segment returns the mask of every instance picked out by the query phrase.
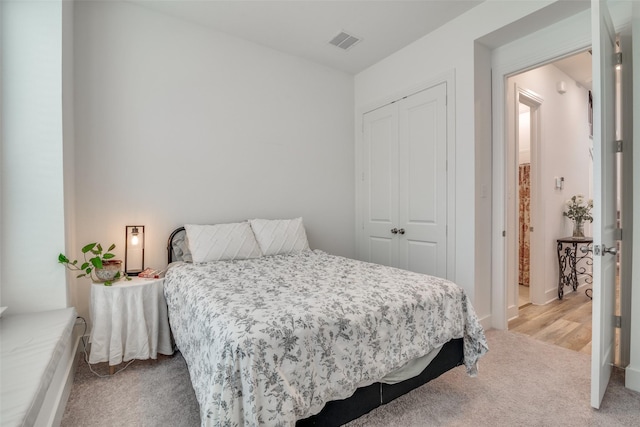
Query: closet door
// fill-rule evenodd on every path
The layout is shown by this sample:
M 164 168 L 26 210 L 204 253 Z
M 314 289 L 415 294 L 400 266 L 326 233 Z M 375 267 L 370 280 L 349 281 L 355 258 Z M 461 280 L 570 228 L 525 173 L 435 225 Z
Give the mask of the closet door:
M 399 120 L 399 220 L 397 227 L 404 230 L 404 234 L 398 235 L 399 253 L 399 267 L 413 271 L 446 278 L 447 269 L 447 133 L 446 82 L 438 85 L 410 96 L 398 102 Z
M 442 277 L 447 277 L 447 133 L 446 83 L 442 83 L 367 113 L 363 115 L 363 160 L 361 196 L 362 233 L 360 253 L 363 260 Z
M 362 198 L 363 234 L 361 242 L 361 252 L 364 260 L 385 265 L 398 266 L 398 243 L 397 234 L 392 233 L 392 229 L 397 228 L 398 220 L 398 127 L 397 108 L 395 104 L 390 104 L 363 115 L 364 151 L 363 155 Z

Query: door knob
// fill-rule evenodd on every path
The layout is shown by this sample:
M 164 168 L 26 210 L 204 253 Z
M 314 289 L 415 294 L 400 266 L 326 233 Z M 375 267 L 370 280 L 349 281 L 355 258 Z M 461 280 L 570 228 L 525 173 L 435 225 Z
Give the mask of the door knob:
M 606 245 L 602 244 L 604 245 L 596 245 L 594 248 L 594 254 L 599 256 L 603 256 L 606 254 L 616 255 L 617 254 L 617 250 L 615 247 L 611 247 L 607 248 Z
M 405 230 L 403 228 L 399 228 L 401 229 L 398 229 L 398 233 L 402 235 L 405 234 Z
M 581 250 L 582 253 L 586 254 L 592 251 L 592 249 L 588 246 L 581 246 L 580 250 Z
M 397 228 L 393 228 L 390 230 L 392 234 L 396 234 L 398 233 L 398 229 Z

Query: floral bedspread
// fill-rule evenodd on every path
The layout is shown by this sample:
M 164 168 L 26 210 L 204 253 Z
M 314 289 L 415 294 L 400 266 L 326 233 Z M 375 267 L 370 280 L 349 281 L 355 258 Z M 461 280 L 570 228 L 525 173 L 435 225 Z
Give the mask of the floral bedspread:
M 423 355 L 454 338 L 464 338 L 464 363 L 469 374 L 475 374 L 476 361 L 488 350 L 484 332 L 466 295 L 460 287 L 444 279 L 330 255 L 320 251 L 307 251 L 297 254 L 201 264 L 177 264 L 167 271 L 164 287 L 172 330 L 178 347 L 185 358 L 200 408 L 203 426 L 293 426 L 296 420 L 318 413 L 327 401 L 347 398 L 359 387 L 373 383 L 410 360 Z

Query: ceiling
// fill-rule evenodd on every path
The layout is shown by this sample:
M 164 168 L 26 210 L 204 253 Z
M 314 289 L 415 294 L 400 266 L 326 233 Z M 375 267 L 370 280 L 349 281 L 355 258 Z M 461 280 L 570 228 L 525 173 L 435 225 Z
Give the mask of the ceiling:
M 588 90 L 592 90 L 592 59 L 591 54 L 587 51 L 553 62 L 554 65 L 581 85 Z
M 153 0 L 131 0 L 132 3 L 200 24 L 222 32 L 349 73 L 356 74 L 434 30 L 479 4 L 485 0 L 418 0 L 406 1 L 400 0 L 372 1 L 362 0 L 340 1 L 333 0 L 315 1 L 292 0 L 284 1 L 258 0 L 254 1 L 180 0 L 161 1 Z M 342 30 L 363 40 L 346 51 L 329 44 L 330 40 Z

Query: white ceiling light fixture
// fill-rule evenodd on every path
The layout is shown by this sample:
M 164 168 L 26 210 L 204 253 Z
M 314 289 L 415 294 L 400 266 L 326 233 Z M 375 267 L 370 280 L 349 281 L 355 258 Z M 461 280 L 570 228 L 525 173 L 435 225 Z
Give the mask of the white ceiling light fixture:
M 361 41 L 362 39 L 346 32 L 347 31 L 341 31 L 328 43 L 332 45 L 342 49 L 347 50 L 351 48 Z

